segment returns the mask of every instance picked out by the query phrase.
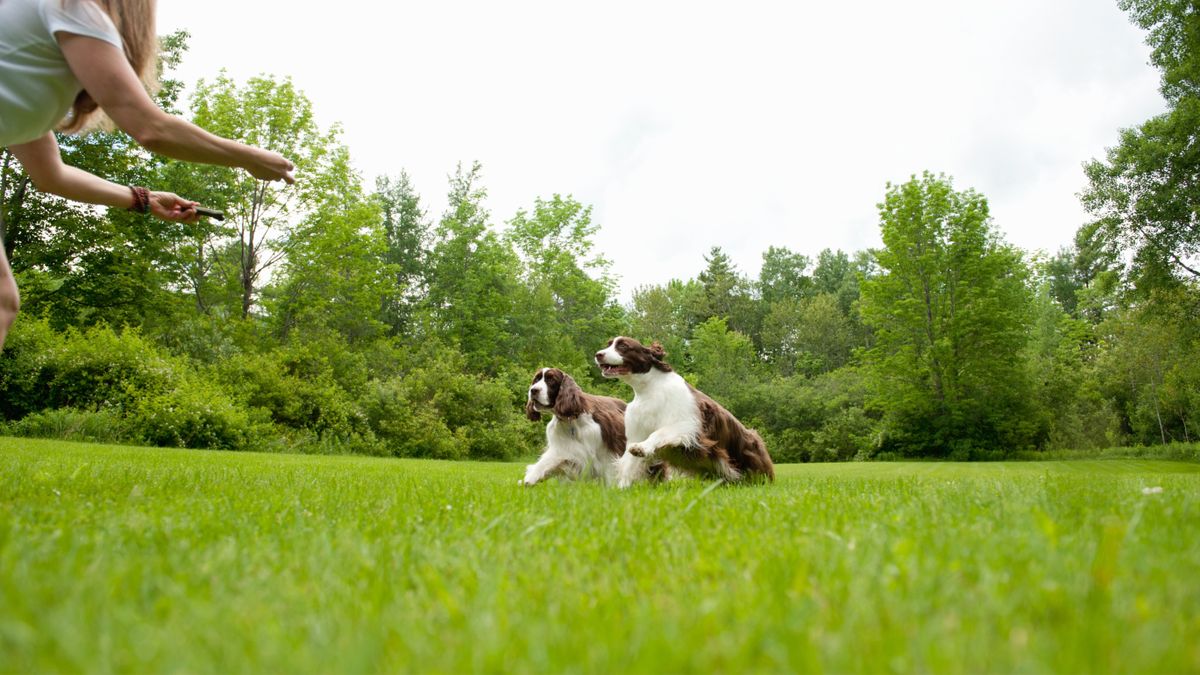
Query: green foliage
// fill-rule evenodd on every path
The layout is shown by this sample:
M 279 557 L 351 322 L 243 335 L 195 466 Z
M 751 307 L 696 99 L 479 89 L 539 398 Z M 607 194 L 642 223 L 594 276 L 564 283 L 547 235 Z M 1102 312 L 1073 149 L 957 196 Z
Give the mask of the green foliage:
M 452 350 L 436 344 L 427 344 L 417 353 L 411 355 L 400 376 L 371 383 L 363 399 L 362 408 L 373 432 L 387 453 L 391 455 L 443 459 L 512 459 L 530 454 L 542 427 L 534 427 L 521 415 L 522 400 L 502 381 L 466 372 L 465 357 Z
M 1200 368 L 1196 365 L 1200 357 L 1200 342 L 1196 338 L 1197 325 L 1194 316 L 1162 316 L 1147 308 L 1113 315 L 1101 326 L 1106 346 L 1099 363 L 1101 386 L 1121 415 L 1123 429 L 1135 443 L 1189 442 L 1200 438 Z
M 1170 284 L 1178 277 L 1200 280 L 1200 232 L 1195 221 L 1200 199 L 1194 186 L 1195 177 L 1200 171 L 1200 145 L 1196 144 L 1195 130 L 1200 127 L 1200 16 L 1191 0 L 1121 0 L 1120 7 L 1130 13 L 1134 22 L 1149 33 L 1146 41 L 1153 49 L 1150 62 L 1162 71 L 1162 91 L 1168 102 L 1168 111 L 1121 133 L 1118 144 L 1107 151 L 1105 160 L 1093 160 L 1084 165 L 1090 184 L 1080 197 L 1096 219 L 1089 227 L 1110 244 L 1132 254 L 1132 273 L 1144 287 Z
M 1118 0 L 1122 10 L 1129 12 L 1134 23 L 1144 30 L 1150 31 L 1146 41 L 1153 49 L 1150 62 L 1163 72 L 1162 92 L 1167 99 L 1173 102 L 1184 98 L 1200 96 L 1200 18 L 1193 3 L 1188 0 Z
M 1054 286 L 1044 286 L 1035 297 L 1035 320 L 1030 347 L 1029 361 L 1034 378 L 1037 414 L 1048 430 L 1047 447 L 1060 448 L 1097 449 L 1111 445 L 1120 437 L 1119 421 L 1108 398 L 1101 393 L 1098 362 L 1103 351 L 1093 327 L 1085 321 L 1073 318 L 1052 297 Z
M 224 449 L 233 450 L 259 449 L 270 433 L 269 427 L 250 410 L 239 404 L 212 381 L 190 376 L 169 390 L 141 397 L 135 402 L 125 423 L 134 437 L 147 444 L 165 447 Z
M 629 319 L 631 336 L 659 342 L 663 345 L 670 359 L 678 366 L 687 366 L 679 360 L 685 353 L 685 343 L 696 324 L 690 308 L 700 302 L 701 286 L 695 281 L 672 280 L 664 286 L 642 287 L 634 290 Z
M 353 440 L 367 433 L 365 419 L 354 403 L 354 397 L 338 379 L 354 375 L 353 365 L 339 371 L 334 357 L 354 357 L 344 351 L 332 353 L 323 349 L 321 343 L 303 343 L 281 348 L 265 354 L 242 354 L 217 366 L 217 376 L 226 391 L 235 392 L 239 401 L 249 408 L 264 411 L 276 425 L 291 429 L 308 431 L 319 436 Z
M 872 404 L 884 410 L 888 448 L 911 455 L 966 456 L 973 449 L 1027 448 L 1043 442 L 1045 432 L 1031 416 L 1029 376 L 1021 356 L 1026 345 L 1030 303 L 1026 269 L 1019 253 L 1002 242 L 990 223 L 986 199 L 973 191 L 955 192 L 949 179 L 927 173 L 900 186 L 890 186 L 880 209 L 884 248 L 874 253 L 881 273 L 862 283 L 862 313 L 875 332 L 875 345 L 865 352 L 872 377 Z
M 211 82 L 200 80 L 192 97 L 192 121 L 213 133 L 281 153 L 293 161 L 303 180 L 293 187 L 255 179 L 247 173 L 221 167 L 176 163 L 167 168 L 170 181 L 195 187 L 192 197 L 223 208 L 229 218 L 224 225 L 203 224 L 189 230 L 177 253 L 181 274 L 202 311 L 222 310 L 247 318 L 258 301 L 262 281 L 271 269 L 286 258 L 290 246 L 310 231 L 294 232 L 292 225 L 311 217 L 320 208 L 346 208 L 358 201 L 361 190 L 357 176 L 350 167 L 349 153 L 340 142 L 340 127 L 321 130 L 315 120 L 311 101 L 288 80 L 259 75 L 240 85 L 223 72 Z
M 613 300 L 616 284 L 609 271 L 611 264 L 603 255 L 593 253 L 593 238 L 600 227 L 591 221 L 591 210 L 570 197 L 555 195 L 549 200 L 536 199 L 532 212 L 519 211 L 510 223 L 505 235 L 522 260 L 523 280 L 530 293 L 530 301 L 514 309 L 521 313 L 517 326 L 521 350 L 516 362 L 533 367 L 552 364 L 564 369 L 594 372 L 590 367 L 591 355 L 609 337 L 622 331 L 624 324 L 622 311 Z
M 691 309 L 694 325 L 712 319 L 725 319 L 732 329 L 747 335 L 757 335 L 760 322 L 758 306 L 753 297 L 753 286 L 737 269 L 727 254 L 719 247 L 714 246 L 704 258 L 707 267 L 697 276 L 700 291 Z
M 339 203 L 321 205 L 292 235 L 294 240 L 280 269 L 280 276 L 266 292 L 268 308 L 282 340 L 295 333 L 318 336 L 328 333 L 339 335 L 352 342 L 369 341 L 383 335 L 387 327 L 379 315 L 391 291 L 397 268 L 386 262 L 387 242 L 380 227 L 376 204 L 348 198 Z
M 765 381 L 733 398 L 727 407 L 762 435 L 773 458 L 778 462 L 808 462 L 871 458 L 877 451 L 879 422 L 877 413 L 867 407 L 868 387 L 862 371 L 847 367 L 811 378 L 798 376 Z
M 734 398 L 743 390 L 754 385 L 760 379 L 757 370 L 758 360 L 753 344 L 748 337 L 738 332 L 729 330 L 725 319 L 711 318 L 696 327 L 689 345 L 690 362 L 696 385 L 710 395 L 719 400 Z
M 383 300 L 383 320 L 389 327 L 392 334 L 405 334 L 411 329 L 412 316 L 425 290 L 424 266 L 428 263 L 430 227 L 420 203 L 420 198 L 406 173 L 402 171 L 396 180 L 384 176 L 377 178 L 375 194 L 371 195 L 379 207 L 386 246 L 384 261 L 390 268 L 394 276 L 394 281 Z
M 169 388 L 176 381 L 179 364 L 163 354 L 134 329 L 118 333 L 105 325 L 81 329 L 70 329 L 64 334 L 55 333 L 46 321 L 24 317 L 14 327 L 0 357 L 0 380 L 3 384 L 3 415 L 9 419 L 18 419 L 27 414 L 55 408 L 73 408 L 83 410 L 110 408 L 122 411 L 140 396 Z
M 55 408 L 29 414 L 18 420 L 12 422 L 0 423 L 0 434 L 8 436 L 46 438 L 95 443 L 139 442 L 138 438 L 128 430 L 120 414 L 110 408 L 95 410 L 82 410 L 71 408 Z
M 476 163 L 466 170 L 460 167 L 451 181 L 447 210 L 435 230 L 436 240 L 431 249 L 426 296 L 422 308 L 432 331 L 461 349 L 473 370 L 493 374 L 498 373 L 506 359 L 498 346 L 516 346 L 518 308 L 524 299 L 518 274 L 519 260 L 510 246 L 489 227 L 489 215 L 482 205 L 487 191 L 480 185 L 482 166 Z

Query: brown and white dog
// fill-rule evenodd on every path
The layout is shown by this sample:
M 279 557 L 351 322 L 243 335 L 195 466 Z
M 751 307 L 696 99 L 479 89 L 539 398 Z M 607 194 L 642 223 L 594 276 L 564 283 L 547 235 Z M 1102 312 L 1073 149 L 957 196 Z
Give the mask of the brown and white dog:
M 546 428 L 546 449 L 536 463 L 528 466 L 521 485 L 531 486 L 553 475 L 564 475 L 574 478 L 584 476 L 598 478 L 610 484 L 616 476 L 616 461 L 625 451 L 624 411 L 627 405 L 621 399 L 586 394 L 569 375 L 556 368 L 543 368 L 536 372 L 528 393 L 526 413 L 530 420 L 540 421 L 542 410 L 551 410 L 554 416 Z
M 626 451 L 617 464 L 617 485 L 623 488 L 646 477 L 654 459 L 663 461 L 672 469 L 708 476 L 719 477 L 731 482 L 746 479 L 774 479 L 773 463 L 759 434 L 745 427 L 730 413 L 712 399 L 690 385 L 664 361 L 665 352 L 657 342 L 648 347 L 631 338 L 621 336 L 612 339 L 604 349 L 595 354 L 595 359 L 605 377 L 620 379 L 632 387 L 636 396 L 625 410 Z

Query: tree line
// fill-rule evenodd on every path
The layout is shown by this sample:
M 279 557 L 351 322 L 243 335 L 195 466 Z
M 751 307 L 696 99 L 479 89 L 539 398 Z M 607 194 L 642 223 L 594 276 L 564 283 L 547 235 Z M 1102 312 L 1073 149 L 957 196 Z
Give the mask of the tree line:
M 71 163 L 118 182 L 161 186 L 227 211 L 227 221 L 185 225 L 151 221 L 123 211 L 99 211 L 38 194 L 6 152 L 0 170 L 6 244 L 23 293 L 23 310 L 0 357 L 0 408 L 6 433 L 212 448 L 338 452 L 445 458 L 509 459 L 537 452 L 542 431 L 521 416 L 528 379 L 537 367 L 557 365 L 596 393 L 627 394 L 599 376 L 589 357 L 612 334 L 661 341 L 679 371 L 762 433 L 777 462 L 904 457 L 999 458 L 1025 452 L 1198 441 L 1200 421 L 1200 230 L 1197 226 L 1197 34 L 1191 13 L 1165 2 L 1123 0 L 1122 5 L 1149 33 L 1170 111 L 1122 134 L 1107 156 L 1085 164 L 1090 187 L 1080 196 L 1092 215 L 1071 244 L 1052 254 L 1024 252 L 1005 242 L 982 195 L 929 171 L 885 188 L 878 208 L 883 247 L 868 251 L 800 253 L 779 245 L 765 251 L 756 276 L 738 269 L 720 247 L 711 248 L 697 277 L 636 288 L 629 303 L 620 303 L 610 261 L 595 249 L 591 208 L 566 195 L 539 198 L 501 222 L 488 211 L 482 166 L 461 164 L 448 178 L 446 210 L 431 215 L 403 170 L 365 186 L 336 127 L 319 128 L 310 101 L 288 80 L 263 75 L 238 83 L 223 73 L 195 85 L 186 113 L 203 128 L 281 152 L 294 160 L 305 181 L 287 190 L 227 169 L 155 159 L 118 132 L 59 138 Z M 169 76 L 186 53 L 186 33 L 163 39 L 161 106 L 180 113 L 182 84 Z

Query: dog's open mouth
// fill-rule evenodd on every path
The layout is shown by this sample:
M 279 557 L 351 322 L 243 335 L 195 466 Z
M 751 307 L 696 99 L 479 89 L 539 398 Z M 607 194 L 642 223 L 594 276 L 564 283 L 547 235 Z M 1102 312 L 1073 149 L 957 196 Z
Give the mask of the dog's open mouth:
M 599 366 L 604 377 L 617 377 L 621 375 L 629 374 L 631 372 L 628 367 L 621 365 L 613 365 L 604 363 L 600 363 Z

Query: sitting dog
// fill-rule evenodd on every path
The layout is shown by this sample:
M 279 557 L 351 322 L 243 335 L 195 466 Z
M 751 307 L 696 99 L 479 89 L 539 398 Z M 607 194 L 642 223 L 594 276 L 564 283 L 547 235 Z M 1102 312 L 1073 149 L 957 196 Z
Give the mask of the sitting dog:
M 619 399 L 586 394 L 569 375 L 556 368 L 543 368 L 536 373 L 528 393 L 526 412 L 530 420 L 540 421 L 542 410 L 551 410 L 554 416 L 546 428 L 546 449 L 536 463 L 528 466 L 521 485 L 531 486 L 553 475 L 565 475 L 572 478 L 587 476 L 610 482 L 615 478 L 616 460 L 625 452 L 624 412 L 627 404 Z
M 620 379 L 632 387 L 636 395 L 625 411 L 626 451 L 618 461 L 617 484 L 623 488 L 648 476 L 655 460 L 665 462 L 671 470 L 721 478 L 731 482 L 746 479 L 774 479 L 773 463 L 759 434 L 745 427 L 730 413 L 712 399 L 690 385 L 664 361 L 665 352 L 657 342 L 648 347 L 629 337 L 616 337 L 594 356 L 604 377 Z

